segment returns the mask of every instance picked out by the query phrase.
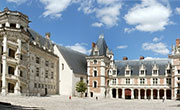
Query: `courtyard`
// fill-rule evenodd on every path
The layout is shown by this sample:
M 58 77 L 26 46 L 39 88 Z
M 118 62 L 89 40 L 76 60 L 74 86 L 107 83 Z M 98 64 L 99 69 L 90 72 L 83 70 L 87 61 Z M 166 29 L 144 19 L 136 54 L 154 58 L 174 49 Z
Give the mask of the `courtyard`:
M 1 106 L 1 103 L 9 103 L 11 104 L 13 110 L 21 110 L 25 109 L 38 110 L 94 110 L 127 110 L 125 109 L 132 110 L 180 110 L 180 101 L 169 100 L 165 100 L 165 102 L 162 102 L 162 100 L 138 100 L 136 99 L 132 100 L 112 99 L 98 99 L 98 100 L 90 98 L 82 98 L 72 97 L 71 101 L 67 96 L 62 96 L 54 95 L 56 96 L 44 97 L 34 97 L 14 96 L 0 96 L 0 109 L 4 108 L 3 107 L 7 108 L 4 110 L 12 110 L 10 109 L 11 108 L 7 109 L 9 105 L 7 104 L 5 106 Z

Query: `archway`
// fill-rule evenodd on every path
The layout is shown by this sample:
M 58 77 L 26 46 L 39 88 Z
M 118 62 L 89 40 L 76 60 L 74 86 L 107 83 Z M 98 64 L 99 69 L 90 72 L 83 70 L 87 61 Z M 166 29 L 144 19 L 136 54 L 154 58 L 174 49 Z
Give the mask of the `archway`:
M 131 99 L 131 90 L 129 89 L 125 89 L 125 99 Z
M 143 89 L 141 89 L 140 92 L 141 99 L 144 99 L 145 94 L 145 90 Z
M 148 88 L 146 92 L 147 94 L 146 93 L 147 99 L 151 99 L 151 90 L 149 89 Z
M 14 84 L 10 83 L 8 83 L 8 93 L 14 93 Z
M 162 99 L 164 95 L 164 90 L 162 88 L 159 92 L 160 99 Z
M 157 99 L 157 90 L 155 88 L 153 91 L 153 99 Z
M 112 89 L 112 97 L 115 98 L 116 98 L 116 89 Z
M 171 99 L 171 90 L 166 90 L 166 97 L 167 99 Z
M 122 89 L 118 89 L 118 98 L 122 98 Z
M 138 89 L 134 89 L 134 99 L 138 99 Z

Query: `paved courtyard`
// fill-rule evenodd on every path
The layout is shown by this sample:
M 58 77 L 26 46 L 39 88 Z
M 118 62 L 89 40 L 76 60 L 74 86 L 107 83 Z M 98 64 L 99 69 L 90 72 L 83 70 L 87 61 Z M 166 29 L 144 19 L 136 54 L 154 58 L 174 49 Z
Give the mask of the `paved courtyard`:
M 42 109 L 49 110 L 180 110 L 180 101 L 166 100 L 163 104 L 162 100 L 132 100 L 112 99 L 101 99 L 97 100 L 88 98 L 80 98 L 74 97 L 70 100 L 65 96 L 61 96 L 55 95 L 57 96 L 43 97 L 24 97 L 18 96 L 20 97 L 14 96 L 5 96 L 7 97 L 0 96 L 0 102 L 4 102 L 11 103 L 12 106 L 13 104 L 12 108 L 14 107 L 15 110 L 28 109 L 34 110 L 33 109 L 33 108 L 37 110 L 44 110 Z M 4 107 L 0 105 L 0 109 Z M 9 105 L 5 105 L 6 108 Z M 10 109 L 5 109 L 8 110 L 12 110 Z

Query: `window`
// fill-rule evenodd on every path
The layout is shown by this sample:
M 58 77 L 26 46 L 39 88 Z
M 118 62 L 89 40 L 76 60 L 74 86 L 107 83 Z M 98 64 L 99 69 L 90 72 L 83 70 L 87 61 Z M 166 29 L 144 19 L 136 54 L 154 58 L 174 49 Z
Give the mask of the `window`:
M 54 63 L 51 63 L 51 68 L 54 68 Z
M 48 67 L 49 66 L 49 62 L 47 61 L 45 61 L 45 65 Z
M 8 66 L 8 74 L 14 75 L 14 68 L 10 66 Z
M 46 70 L 45 73 L 45 78 L 48 78 L 48 70 Z
M 157 75 L 157 70 L 153 70 L 153 74 L 156 75 Z
M 116 70 L 113 70 L 113 75 L 116 75 Z
M 55 78 L 54 77 L 54 72 L 51 72 L 51 79 Z
M 23 77 L 23 71 L 20 70 L 20 77 Z
M 9 49 L 9 57 L 14 58 L 15 58 L 15 51 L 11 49 Z
M 20 58 L 22 61 L 23 59 L 23 55 L 21 53 Z
M 116 84 L 116 79 L 113 79 L 112 82 L 112 84 Z
M 94 70 L 94 77 L 97 77 L 97 72 L 98 71 Z
M 97 60 L 94 60 L 94 64 L 97 64 Z
M 153 78 L 153 84 L 158 84 L 158 79 L 157 78 Z
M 126 75 L 129 75 L 130 73 L 130 71 L 128 70 L 126 70 Z
M 180 70 L 178 70 L 178 74 L 180 74 Z
M 96 88 L 97 88 L 97 82 L 95 80 L 93 83 L 93 87 Z
M 35 82 L 34 84 L 34 88 L 37 88 L 37 84 Z
M 171 74 L 171 70 L 169 68 L 167 71 L 167 74 Z
M 37 66 L 36 71 L 36 76 L 39 76 L 39 68 Z
M 177 94 L 180 94 L 180 90 L 177 90 Z
M 80 81 L 83 81 L 83 77 L 80 77 Z
M 38 88 L 41 88 L 41 84 L 39 84 Z
M 10 27 L 12 28 L 16 28 L 16 24 L 12 23 L 10 23 Z
M 130 79 L 128 77 L 126 80 L 126 84 L 130 84 Z
M 140 78 L 140 84 L 145 84 L 145 79 L 144 78 Z
M 39 64 L 40 64 L 40 58 L 38 57 L 36 57 L 36 63 Z
M 166 78 L 166 83 L 170 85 L 171 83 L 171 78 Z
M 62 62 L 62 70 L 64 70 L 64 64 Z
M 98 51 L 96 51 L 95 50 L 94 55 L 98 55 Z
M 178 77 L 179 82 L 180 81 L 180 77 Z
M 142 69 L 140 73 L 142 74 L 140 75 L 142 75 L 146 74 L 145 73 L 144 69 L 143 71 Z

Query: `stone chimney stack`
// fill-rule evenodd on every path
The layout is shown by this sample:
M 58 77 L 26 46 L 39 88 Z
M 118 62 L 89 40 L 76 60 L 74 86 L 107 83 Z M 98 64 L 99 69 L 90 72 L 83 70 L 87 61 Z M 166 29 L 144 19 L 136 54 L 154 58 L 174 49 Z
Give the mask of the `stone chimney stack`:
M 93 42 L 92 43 L 92 48 L 94 48 L 96 44 Z
M 178 47 L 180 43 L 180 39 L 176 39 L 176 47 Z
M 50 39 L 50 32 L 49 32 L 45 34 L 45 38 Z
M 123 60 L 128 60 L 128 57 L 123 57 Z
M 140 56 L 139 60 L 144 60 L 144 56 Z

